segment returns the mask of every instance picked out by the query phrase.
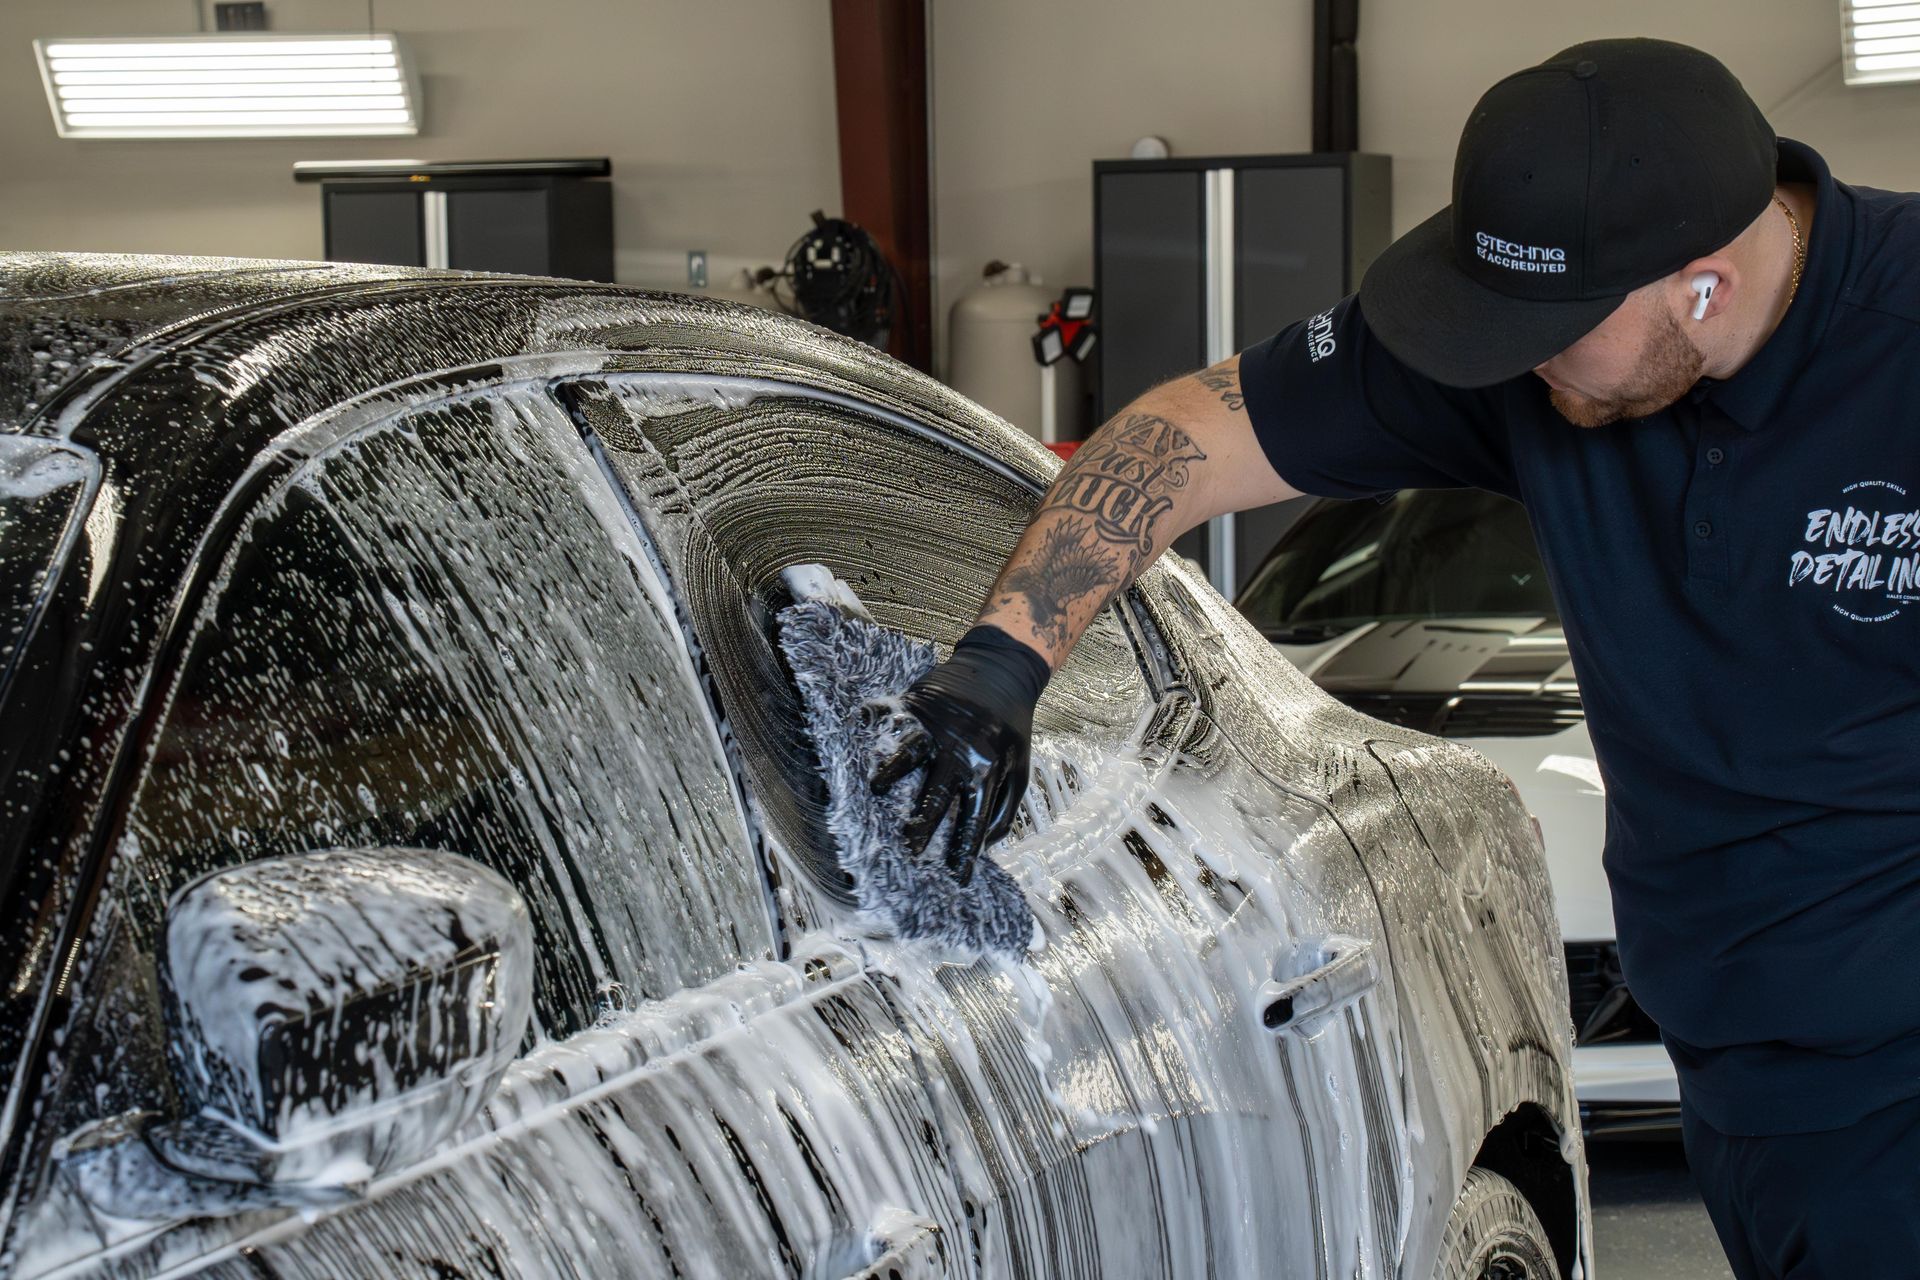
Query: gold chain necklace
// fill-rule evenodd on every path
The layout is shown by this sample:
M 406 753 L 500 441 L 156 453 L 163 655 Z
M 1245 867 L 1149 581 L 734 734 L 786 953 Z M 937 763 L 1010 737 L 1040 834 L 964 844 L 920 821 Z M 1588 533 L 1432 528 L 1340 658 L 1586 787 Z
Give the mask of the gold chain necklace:
M 1772 199 L 1785 215 L 1790 225 L 1794 255 L 1794 264 L 1791 278 L 1788 305 L 1791 306 L 1800 282 L 1805 262 L 1805 248 L 1800 225 L 1794 213 L 1777 193 Z

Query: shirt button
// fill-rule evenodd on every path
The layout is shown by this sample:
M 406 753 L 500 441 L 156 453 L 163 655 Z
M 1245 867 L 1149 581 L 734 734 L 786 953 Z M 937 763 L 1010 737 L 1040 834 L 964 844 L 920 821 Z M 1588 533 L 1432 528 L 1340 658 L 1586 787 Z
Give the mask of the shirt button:
M 1703 539 L 1710 538 L 1712 531 L 1712 527 L 1711 523 L 1705 520 L 1699 520 L 1693 526 L 1693 530 L 1696 536 Z
M 1725 461 L 1725 451 L 1718 446 L 1709 448 L 1706 455 L 1708 462 L 1713 465 L 1718 465 Z

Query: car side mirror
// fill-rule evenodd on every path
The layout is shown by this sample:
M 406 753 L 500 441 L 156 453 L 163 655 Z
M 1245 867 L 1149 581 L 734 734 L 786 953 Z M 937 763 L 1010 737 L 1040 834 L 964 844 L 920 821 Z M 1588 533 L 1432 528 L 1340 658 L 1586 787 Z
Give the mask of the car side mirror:
M 179 890 L 168 909 L 160 960 L 161 989 L 180 1118 L 117 1115 L 65 1138 L 62 1164 L 98 1208 L 130 1218 L 215 1213 L 265 1205 L 323 1203 L 349 1197 L 372 1177 L 417 1161 L 473 1117 L 516 1055 L 530 1019 L 533 947 L 528 908 L 507 880 L 463 857 L 440 851 L 389 847 L 315 852 L 261 860 L 212 873 Z

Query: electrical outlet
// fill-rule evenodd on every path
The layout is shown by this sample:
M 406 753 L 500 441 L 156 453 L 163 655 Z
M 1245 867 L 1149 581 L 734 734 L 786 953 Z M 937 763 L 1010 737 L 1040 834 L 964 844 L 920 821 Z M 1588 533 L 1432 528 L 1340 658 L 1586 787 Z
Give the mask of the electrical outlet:
M 705 289 L 708 284 L 708 261 L 706 251 L 697 250 L 687 252 L 687 265 L 688 283 L 690 287 Z

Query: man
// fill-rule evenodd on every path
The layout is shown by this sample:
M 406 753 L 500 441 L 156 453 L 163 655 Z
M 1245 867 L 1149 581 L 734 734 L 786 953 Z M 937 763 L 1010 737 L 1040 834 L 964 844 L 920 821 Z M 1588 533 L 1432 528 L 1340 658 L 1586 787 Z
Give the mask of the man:
M 1812 149 L 1777 137 L 1735 79 L 1708 54 L 1662 41 L 1610 40 L 1580 45 L 1497 83 L 1476 105 L 1457 150 L 1453 204 L 1396 242 L 1367 272 L 1360 293 L 1211 369 L 1161 385 L 1130 405 L 1073 456 L 1041 504 L 968 636 L 905 697 L 925 731 L 875 774 L 881 787 L 928 766 L 907 836 L 920 849 L 950 813 L 945 857 L 963 875 L 981 844 L 1005 833 L 1025 779 L 1033 702 L 1091 618 L 1181 533 L 1213 515 L 1305 494 L 1353 498 L 1411 487 L 1486 487 L 1527 504 L 1564 622 L 1609 800 L 1606 856 L 1625 966 L 1638 999 L 1662 1027 L 1680 1073 L 1687 1152 L 1730 1260 L 1741 1277 L 1920 1275 L 1920 198 L 1838 184 Z

